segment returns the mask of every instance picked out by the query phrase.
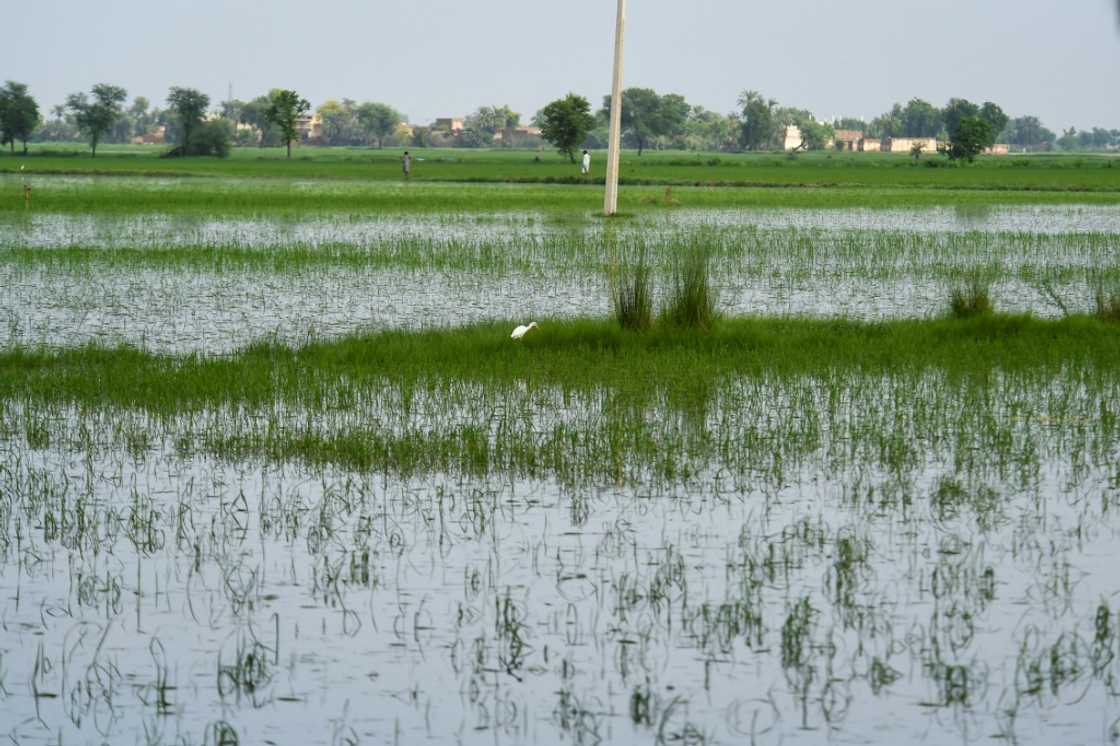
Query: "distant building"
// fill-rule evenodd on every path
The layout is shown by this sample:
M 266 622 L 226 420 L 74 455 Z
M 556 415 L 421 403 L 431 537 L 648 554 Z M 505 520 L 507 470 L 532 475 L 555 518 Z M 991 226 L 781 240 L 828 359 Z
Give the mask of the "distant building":
M 531 147 L 540 144 L 542 130 L 537 127 L 509 127 L 497 130 L 492 138 L 494 143 L 512 147 Z
M 862 152 L 880 152 L 882 149 L 882 140 L 875 138 L 862 138 L 859 144 L 859 150 Z
M 446 118 L 437 118 L 430 128 L 434 131 L 439 131 L 453 133 L 459 133 L 464 127 L 464 120 L 461 118 L 448 117 Z
M 938 150 L 938 142 L 936 138 L 918 137 L 920 138 L 889 138 L 883 143 L 882 150 L 894 153 L 911 153 L 915 146 L 919 146 L 922 153 L 936 153 Z
M 839 150 L 850 152 L 861 150 L 860 144 L 864 137 L 864 132 L 855 130 L 846 130 L 840 129 L 835 131 L 834 136 L 834 146 Z
M 297 131 L 299 140 L 305 142 L 319 141 L 322 137 L 323 120 L 320 114 L 315 113 L 313 114 L 304 114 L 297 119 Z
M 787 151 L 793 151 L 802 147 L 803 139 L 800 128 L 794 125 L 790 125 L 785 128 L 783 143 L 783 149 Z
M 984 150 L 984 155 L 998 155 L 996 156 L 1008 155 L 1010 151 L 1009 145 L 997 143 Z
M 148 132 L 142 135 L 132 138 L 132 144 L 164 144 L 166 141 L 166 125 L 160 125 L 153 128 Z

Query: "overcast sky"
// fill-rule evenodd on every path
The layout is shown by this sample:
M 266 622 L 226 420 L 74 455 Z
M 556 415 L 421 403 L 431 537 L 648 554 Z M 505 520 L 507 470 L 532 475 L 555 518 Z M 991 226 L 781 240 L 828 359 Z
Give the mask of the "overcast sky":
M 104 0 L 32 0 L 5 14 L 6 33 L 0 52 L 0 77 L 28 83 L 45 113 L 68 94 L 100 82 L 115 83 L 162 106 L 169 85 L 198 87 L 220 102 L 231 84 L 235 98 L 251 98 L 273 87 L 295 88 L 315 105 L 331 97 L 385 101 L 421 124 L 437 116 L 463 115 L 484 104 L 508 104 L 528 118 L 545 103 L 571 90 L 591 98 L 596 107 L 610 87 L 615 0 L 471 0 Z M 1120 27 L 1115 0 L 864 0 L 858 3 L 829 0 L 629 0 L 625 84 L 684 94 L 689 102 L 722 112 L 732 111 L 739 91 L 754 88 L 786 105 L 808 108 L 821 118 L 846 115 L 871 117 L 916 95 L 941 106 L 951 96 L 998 102 L 1011 115 L 1036 114 L 1053 130 L 1070 126 L 1120 128 Z

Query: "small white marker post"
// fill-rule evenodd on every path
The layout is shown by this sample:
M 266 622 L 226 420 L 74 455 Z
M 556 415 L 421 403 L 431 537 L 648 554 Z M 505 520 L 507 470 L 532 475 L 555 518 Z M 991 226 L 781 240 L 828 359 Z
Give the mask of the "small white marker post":
M 618 0 L 612 93 L 610 115 L 609 140 L 604 201 L 604 215 L 609 216 L 617 213 L 620 146 L 623 70 L 623 58 L 625 19 L 625 0 Z

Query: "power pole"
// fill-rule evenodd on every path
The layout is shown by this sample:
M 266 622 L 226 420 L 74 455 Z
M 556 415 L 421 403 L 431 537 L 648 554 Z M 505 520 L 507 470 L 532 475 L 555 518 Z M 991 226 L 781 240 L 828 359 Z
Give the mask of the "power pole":
M 612 93 L 610 115 L 608 158 L 606 170 L 606 182 L 604 202 L 604 215 L 611 216 L 617 212 L 622 98 L 624 33 L 625 27 L 625 0 L 618 0 Z

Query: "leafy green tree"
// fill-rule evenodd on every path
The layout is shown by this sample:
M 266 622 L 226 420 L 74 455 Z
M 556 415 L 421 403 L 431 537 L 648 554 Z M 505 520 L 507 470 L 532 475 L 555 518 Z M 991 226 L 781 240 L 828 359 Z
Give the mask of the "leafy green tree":
M 595 125 L 595 119 L 591 112 L 590 102 L 585 98 L 574 93 L 570 93 L 564 98 L 556 100 L 543 107 L 536 120 L 542 131 L 542 137 L 556 148 L 562 155 L 567 155 L 573 164 L 576 160 L 576 151 L 586 140 L 588 134 Z
M 75 93 L 67 97 L 66 105 L 73 113 L 75 121 L 80 131 L 86 134 L 90 142 L 92 156 L 96 158 L 96 150 L 99 142 L 121 116 L 123 103 L 127 97 L 127 91 L 122 87 L 106 84 L 98 84 L 92 87 L 92 99 L 84 93 Z
M 487 134 L 492 136 L 500 130 L 520 126 L 520 114 L 513 111 L 507 106 L 502 106 L 484 106 L 467 116 L 464 125 L 465 129 Z
M 230 154 L 230 146 L 234 133 L 233 123 L 225 119 L 220 119 L 212 121 L 202 122 L 191 131 L 191 139 L 186 149 L 186 153 L 190 155 L 210 155 L 225 158 Z
M 741 110 L 740 143 L 747 150 L 761 150 L 767 148 L 770 144 L 774 127 L 773 112 L 778 103 L 774 100 L 765 100 L 760 93 L 752 90 L 743 92 L 739 98 L 738 103 Z
M 223 115 L 232 121 L 248 125 L 258 133 L 259 137 L 256 144 L 260 147 L 271 147 L 281 144 L 279 129 L 268 120 L 267 115 L 271 102 L 267 95 L 258 97 L 246 102 L 240 101 L 229 102 L 228 108 L 223 104 Z
M 998 136 L 1003 132 L 1009 120 L 1009 118 L 998 105 L 991 102 L 985 102 L 980 109 L 979 113 L 979 117 L 988 123 L 991 129 L 991 142 L 988 143 L 988 147 L 994 145 Z
M 955 127 L 950 133 L 950 146 L 947 153 L 952 160 L 966 160 L 971 162 L 991 143 L 992 129 L 990 124 L 979 116 L 968 116 L 958 120 Z
M 884 139 L 902 136 L 906 127 L 903 107 L 896 103 L 891 110 L 873 119 L 868 128 L 867 133 L 870 137 Z
M 849 130 L 867 132 L 869 125 L 863 119 L 850 117 L 842 117 L 834 120 L 833 124 L 834 130 Z
M 1010 120 L 999 138 L 1013 146 L 1030 149 L 1039 149 L 1054 143 L 1057 139 L 1055 133 L 1043 126 L 1039 118 L 1032 116 L 1024 116 Z
M 653 89 L 639 88 L 628 88 L 623 91 L 622 98 L 621 126 L 623 131 L 633 143 L 637 145 L 640 157 L 652 138 L 660 136 L 669 136 L 675 132 L 683 132 L 690 107 L 681 96 L 674 94 L 659 96 Z M 601 115 L 609 121 L 611 97 L 605 96 Z
M 179 144 L 185 149 L 189 149 L 194 131 L 201 125 L 210 101 L 207 95 L 195 89 L 178 87 L 171 87 L 167 100 L 170 109 L 173 113 L 177 120 L 181 139 Z
M 696 105 L 690 112 L 685 127 L 684 146 L 692 150 L 731 151 L 737 148 L 739 124 L 736 116 L 722 115 Z
M 378 149 L 382 149 L 384 139 L 394 134 L 399 124 L 404 120 L 403 116 L 389 105 L 378 102 L 367 102 L 360 105 L 357 109 L 357 121 L 367 143 L 371 143 L 376 140 Z
M 285 89 L 273 89 L 268 96 L 268 107 L 264 113 L 265 119 L 277 129 L 287 149 L 287 159 L 291 158 L 291 143 L 299 136 L 298 127 L 300 118 L 310 110 L 310 103 L 293 90 Z
M 830 124 L 819 122 L 812 118 L 807 118 L 800 121 L 797 125 L 801 131 L 802 139 L 802 147 L 806 150 L 820 150 L 828 148 L 835 135 L 834 128 Z
M 8 80 L 4 87 L 0 89 L 0 144 L 9 144 L 14 154 L 16 139 L 23 142 L 23 152 L 27 154 L 27 142 L 41 121 L 37 102 L 28 93 L 27 85 Z
M 772 120 L 773 126 L 769 146 L 773 149 L 782 149 L 784 145 L 786 130 L 788 126 L 796 126 L 800 128 L 802 123 L 814 121 L 813 114 L 807 110 L 794 107 L 776 107 L 772 113 Z M 803 136 L 802 147 L 806 147 Z
M 966 99 L 952 98 L 947 104 L 942 113 L 945 131 L 949 133 L 951 140 L 953 134 L 958 128 L 961 121 L 966 118 L 975 118 L 980 116 L 980 107 Z
M 930 103 L 922 99 L 914 98 L 901 110 L 902 134 L 907 137 L 935 137 L 940 133 L 942 126 L 942 115 L 940 110 Z
M 358 118 L 357 103 L 347 98 L 341 101 L 330 99 L 323 103 L 317 111 L 322 120 L 322 140 L 327 145 L 355 145 L 362 142 L 363 134 Z
M 1061 137 L 1057 138 L 1056 145 L 1061 149 L 1067 151 L 1076 151 L 1078 148 L 1078 133 L 1075 127 L 1071 127 L 1064 131 Z
M 692 106 L 688 104 L 684 97 L 678 94 L 669 93 L 662 96 L 659 109 L 658 136 L 673 139 L 683 137 L 686 131 L 689 116 L 692 110 Z
M 136 96 L 125 114 L 130 124 L 130 133 L 134 136 L 142 135 L 146 134 L 152 125 L 154 120 L 153 114 L 149 111 L 150 103 L 146 97 L 140 96 Z

